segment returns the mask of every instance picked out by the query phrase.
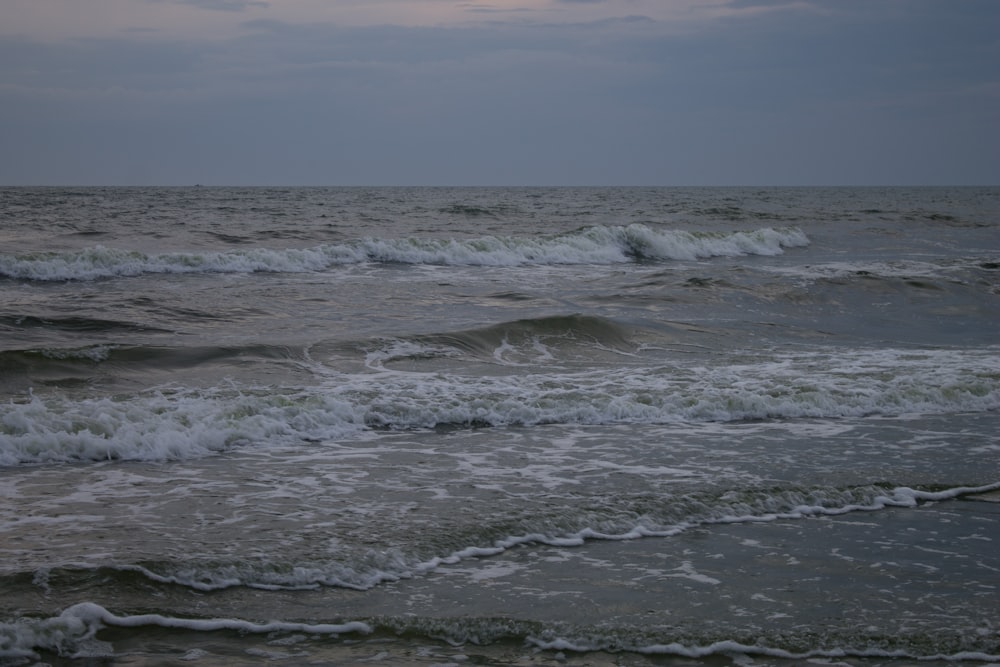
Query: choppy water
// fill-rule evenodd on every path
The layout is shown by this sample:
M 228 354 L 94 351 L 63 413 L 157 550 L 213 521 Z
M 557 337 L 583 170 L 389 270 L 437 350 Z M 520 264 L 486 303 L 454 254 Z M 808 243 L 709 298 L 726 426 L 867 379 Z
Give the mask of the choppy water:
M 6 188 L 0 199 L 0 662 L 67 664 L 720 664 L 940 664 L 1000 662 L 1000 189 L 996 188 L 249 188 Z

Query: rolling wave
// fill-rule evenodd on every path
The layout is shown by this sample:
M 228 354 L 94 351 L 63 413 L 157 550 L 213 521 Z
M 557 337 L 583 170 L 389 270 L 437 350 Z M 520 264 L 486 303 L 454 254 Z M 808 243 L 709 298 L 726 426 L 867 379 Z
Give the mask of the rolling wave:
M 160 332 L 165 330 L 142 324 L 89 317 L 41 317 L 33 315 L 0 315 L 0 326 L 16 329 L 50 329 L 58 331 L 73 333 L 105 333 L 112 332 L 119 333 Z
M 149 386 L 154 383 L 168 381 L 180 372 L 192 370 L 195 376 L 205 377 L 210 385 L 219 378 L 245 373 L 248 368 L 260 368 L 263 363 L 273 369 L 279 367 L 293 374 L 302 355 L 301 348 L 265 345 L 219 346 L 185 346 L 179 347 L 99 343 L 78 347 L 43 347 L 14 350 L 0 350 L 0 388 L 7 396 L 16 395 L 33 387 L 52 387 L 64 390 L 85 386 L 89 391 L 106 391 L 117 384 Z M 185 380 L 192 381 L 190 372 Z
M 325 587 L 368 590 L 383 584 L 423 574 L 467 560 L 495 556 L 524 545 L 545 545 L 564 548 L 581 546 L 591 540 L 628 541 L 651 537 L 671 537 L 706 526 L 784 521 L 909 507 L 967 497 L 973 498 L 1000 491 L 1000 483 L 971 486 L 948 485 L 919 488 L 882 483 L 843 487 L 831 486 L 732 489 L 721 493 L 697 492 L 664 495 L 655 501 L 645 500 L 639 513 L 624 498 L 617 506 L 563 513 L 555 523 L 551 517 L 531 514 L 513 521 L 507 517 L 494 525 L 487 522 L 420 546 L 380 551 L 361 546 L 355 549 L 340 547 L 334 555 L 290 562 L 275 554 L 236 557 L 108 563 L 92 566 L 78 564 L 61 566 L 45 572 L 45 577 L 84 581 L 95 575 L 106 586 L 112 582 L 132 588 L 138 579 L 205 592 L 244 587 L 266 590 L 313 590 Z M 12 573 L 7 577 L 27 577 L 31 573 Z
M 298 249 L 253 248 L 220 252 L 178 252 L 150 254 L 129 250 L 96 246 L 74 251 L 0 255 L 0 277 L 22 280 L 45 281 L 90 280 L 161 273 L 212 273 L 307 272 L 322 271 L 335 266 L 365 263 L 383 263 L 486 266 L 609 264 L 638 261 L 694 260 L 719 256 L 774 255 L 782 253 L 784 248 L 809 245 L 808 237 L 798 228 L 770 228 L 722 233 L 663 230 L 640 224 L 625 226 L 594 226 L 555 236 L 489 236 L 467 239 L 447 238 L 364 239 L 342 244 L 328 244 Z
M 592 360 L 601 353 L 630 355 L 636 348 L 630 329 L 605 318 L 577 314 L 525 319 L 470 330 L 395 337 L 382 337 L 350 341 L 322 341 L 306 347 L 264 344 L 172 346 L 101 343 L 69 347 L 52 345 L 0 351 L 1 386 L 7 385 L 9 393 L 35 385 L 62 386 L 91 382 L 99 377 L 105 382 L 146 380 L 156 374 L 162 381 L 183 370 L 196 369 L 201 376 L 231 377 L 268 363 L 273 371 L 279 367 L 291 375 L 310 376 L 318 370 L 313 358 L 335 357 L 337 363 L 380 370 L 400 364 L 422 365 L 420 370 L 430 370 L 426 365 L 440 359 L 509 367 L 536 365 L 541 362 L 572 363 L 577 359 Z M 34 318 L 29 327 L 49 326 L 59 331 L 69 326 L 84 330 L 115 331 L 113 323 L 98 321 L 67 322 Z
M 443 372 L 421 373 L 379 369 L 352 374 L 329 373 L 317 387 L 255 387 L 230 384 L 204 389 L 169 387 L 134 395 L 79 399 L 31 394 L 23 401 L 0 404 L 0 466 L 86 460 L 180 460 L 211 455 L 235 446 L 339 440 L 367 431 L 553 424 L 657 424 L 775 419 L 828 418 L 979 412 L 1000 409 L 1000 359 L 995 350 L 890 350 L 792 354 L 768 360 L 721 366 L 638 366 L 610 369 L 485 376 Z
M 341 544 L 335 554 L 308 557 L 295 553 L 288 562 L 278 553 L 176 560 L 169 558 L 92 565 L 68 564 L 45 571 L 47 577 L 84 581 L 95 575 L 105 586 L 113 581 L 126 587 L 141 586 L 138 579 L 205 592 L 244 587 L 266 590 L 313 590 L 324 587 L 368 590 L 386 583 L 423 574 L 470 559 L 492 557 L 523 545 L 545 545 L 564 548 L 581 546 L 591 540 L 628 541 L 651 537 L 671 537 L 706 526 L 784 521 L 917 506 L 924 503 L 980 497 L 1000 491 L 1000 482 L 975 486 L 931 485 L 924 488 L 881 483 L 852 486 L 779 487 L 731 489 L 721 492 L 695 492 L 665 494 L 655 499 L 620 497 L 613 505 L 562 512 L 557 517 L 532 513 L 517 518 L 505 517 L 494 523 L 487 521 L 434 538 L 423 544 L 377 552 L 363 545 L 351 549 Z M 32 577 L 28 572 L 6 574 L 10 579 Z
M 657 503 L 644 503 L 640 517 L 624 503 L 621 507 L 569 513 L 556 522 L 534 515 L 518 520 L 505 519 L 498 527 L 485 524 L 449 536 L 449 543 L 464 539 L 466 545 L 450 551 L 442 544 L 429 546 L 430 551 L 405 553 L 395 550 L 379 553 L 366 549 L 354 553 L 343 551 L 340 559 L 320 561 L 291 567 L 268 560 L 249 559 L 238 563 L 176 563 L 165 561 L 119 566 L 119 575 L 138 574 L 157 583 L 179 585 L 206 592 L 239 586 L 269 590 L 306 590 L 332 586 L 365 591 L 381 584 L 425 573 L 469 559 L 491 557 L 520 546 L 538 544 L 560 547 L 577 547 L 594 540 L 627 541 L 650 537 L 672 537 L 702 526 L 793 520 L 906 507 L 997 491 L 999 483 L 970 487 L 965 486 L 931 490 L 877 484 L 843 488 L 831 487 L 732 490 L 719 495 L 708 493 L 667 494 Z
M 118 368 L 129 366 L 140 368 L 176 369 L 233 359 L 253 358 L 258 359 L 282 359 L 294 355 L 290 348 L 283 346 L 272 346 L 260 344 L 237 346 L 189 346 L 179 347 L 106 344 L 97 344 L 73 348 L 50 347 L 16 350 L 0 350 L 0 367 L 15 368 L 19 366 L 30 367 L 34 371 L 44 371 L 46 364 L 62 367 L 68 364 L 90 365 L 111 362 Z
M 573 315 L 532 318 L 463 331 L 388 338 L 376 341 L 366 341 L 360 344 L 365 354 L 367 366 L 380 369 L 395 362 L 408 362 L 429 360 L 439 358 L 470 358 L 507 366 L 516 366 L 569 360 L 575 348 L 592 361 L 602 351 L 630 354 L 636 346 L 628 329 L 608 319 L 577 314 Z

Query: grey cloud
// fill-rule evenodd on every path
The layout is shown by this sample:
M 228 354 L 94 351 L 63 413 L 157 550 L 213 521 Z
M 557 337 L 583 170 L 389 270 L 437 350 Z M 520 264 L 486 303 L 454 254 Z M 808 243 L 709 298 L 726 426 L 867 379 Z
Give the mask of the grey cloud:
M 456 6 L 465 12 L 487 14 L 510 14 L 514 13 L 521 14 L 530 14 L 538 10 L 528 7 L 515 7 L 511 8 L 503 7 L 491 4 L 484 4 L 464 3 Z
M 187 5 L 203 9 L 217 11 L 243 11 L 253 7 L 268 7 L 269 3 L 263 0 L 146 0 L 149 2 L 166 2 L 177 4 Z
M 729 0 L 721 4 L 723 6 L 736 9 L 742 9 L 763 8 L 802 5 L 804 0 Z
M 750 12 L 671 35 L 665 25 L 641 19 L 555 25 L 524 21 L 444 27 L 346 26 L 265 21 L 245 22 L 250 34 L 211 43 L 132 39 L 44 42 L 0 37 L 0 125 L 18 129 L 5 136 L 0 182 L 132 182 L 143 172 L 152 183 L 206 182 L 319 184 L 440 183 L 791 183 L 973 181 L 1000 172 L 996 134 L 998 45 L 992 28 L 1000 14 L 996 1 L 959 3 L 953 8 L 911 0 L 912 12 L 893 13 L 896 3 L 851 3 L 822 17 L 806 12 Z

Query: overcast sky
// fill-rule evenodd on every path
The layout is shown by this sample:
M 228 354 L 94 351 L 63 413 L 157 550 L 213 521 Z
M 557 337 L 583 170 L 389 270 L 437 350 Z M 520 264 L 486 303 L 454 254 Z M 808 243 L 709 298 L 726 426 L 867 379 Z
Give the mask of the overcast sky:
M 623 185 L 1000 184 L 1000 0 L 0 0 L 0 184 L 154 185 L 215 184 L 280 185 Z

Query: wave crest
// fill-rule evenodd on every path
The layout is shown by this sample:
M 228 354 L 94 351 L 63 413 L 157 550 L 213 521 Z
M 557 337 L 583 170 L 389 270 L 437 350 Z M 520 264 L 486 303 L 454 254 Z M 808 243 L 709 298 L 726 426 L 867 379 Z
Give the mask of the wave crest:
M 1000 358 L 992 351 L 927 350 L 923 352 L 891 350 L 830 357 L 808 353 L 769 361 L 719 367 L 638 366 L 607 370 L 549 374 L 470 376 L 444 372 L 422 373 L 385 370 L 328 376 L 319 386 L 292 388 L 223 386 L 215 388 L 149 392 L 141 395 L 73 400 L 56 396 L 0 404 L 0 465 L 107 459 L 166 460 L 197 458 L 247 443 L 338 440 L 371 429 L 395 430 L 553 424 L 654 424 L 720 422 L 768 419 L 847 418 L 990 411 L 1000 408 Z
M 367 238 L 341 244 L 328 244 L 307 248 L 259 248 L 212 252 L 177 252 L 148 254 L 136 251 L 96 246 L 74 251 L 0 255 L 0 278 L 42 281 L 89 280 L 163 273 L 209 273 L 306 272 L 321 271 L 337 266 L 364 263 L 383 263 L 484 266 L 611 264 L 641 260 L 645 261 L 694 260 L 720 256 L 773 255 L 782 253 L 784 248 L 809 245 L 808 237 L 798 228 L 767 228 L 750 231 L 715 233 L 657 229 L 640 224 L 625 226 L 596 226 L 554 236 L 486 236 L 475 238 L 415 238 L 391 239 Z

